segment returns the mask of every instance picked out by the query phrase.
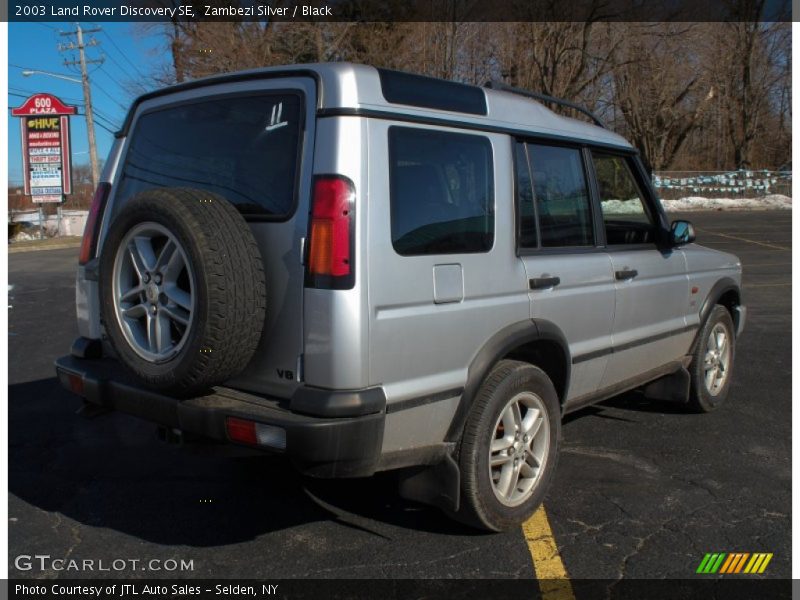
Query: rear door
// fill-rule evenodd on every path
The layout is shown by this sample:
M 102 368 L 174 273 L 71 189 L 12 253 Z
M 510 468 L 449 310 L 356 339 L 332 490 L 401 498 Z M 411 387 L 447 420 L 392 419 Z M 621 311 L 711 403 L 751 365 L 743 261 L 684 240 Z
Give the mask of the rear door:
M 298 384 L 303 338 L 303 288 L 302 239 L 306 235 L 315 127 L 316 85 L 311 78 L 288 77 L 277 80 L 260 80 L 212 85 L 157 97 L 143 102 L 135 114 L 115 177 L 110 207 L 104 218 L 104 229 L 128 199 L 145 190 L 160 187 L 190 187 L 209 191 L 224 197 L 238 209 L 248 223 L 261 251 L 266 276 L 267 314 L 260 344 L 247 368 L 228 385 L 251 391 L 288 397 Z
M 537 142 L 517 142 L 516 147 L 517 197 L 519 218 L 518 251 L 526 269 L 532 318 L 551 321 L 565 334 L 572 357 L 571 375 L 567 401 L 595 392 L 602 381 L 612 343 L 615 292 L 611 260 L 600 243 L 594 206 L 591 200 L 585 156 L 580 146 Z
M 613 351 L 601 386 L 607 387 L 642 375 L 680 357 L 688 346 L 692 333 L 687 331 L 685 315 L 689 302 L 689 287 L 683 251 L 659 249 L 657 242 L 659 221 L 654 199 L 647 195 L 632 156 L 612 153 L 606 150 L 592 150 L 591 154 L 597 186 L 605 238 L 615 278 L 616 290 L 616 307 L 613 334 Z

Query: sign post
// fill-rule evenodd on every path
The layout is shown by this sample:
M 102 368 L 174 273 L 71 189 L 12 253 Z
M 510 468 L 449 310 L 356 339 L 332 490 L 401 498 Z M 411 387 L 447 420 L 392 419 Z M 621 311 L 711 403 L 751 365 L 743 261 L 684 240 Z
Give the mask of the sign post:
M 23 161 L 24 194 L 31 196 L 32 202 L 38 205 L 40 224 L 40 237 L 43 230 L 43 212 L 42 207 L 44 203 L 58 203 L 58 227 L 60 233 L 61 223 L 61 204 L 64 200 L 64 196 L 72 193 L 69 116 L 77 114 L 77 107 L 65 104 L 52 94 L 40 93 L 28 98 L 21 106 L 12 109 L 11 114 L 20 118 L 20 125 Z

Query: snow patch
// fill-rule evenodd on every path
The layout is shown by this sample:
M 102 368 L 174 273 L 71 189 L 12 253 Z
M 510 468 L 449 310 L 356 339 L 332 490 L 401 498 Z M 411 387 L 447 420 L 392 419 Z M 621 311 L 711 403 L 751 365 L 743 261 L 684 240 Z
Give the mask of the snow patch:
M 32 240 L 39 239 L 38 236 L 22 231 L 13 236 L 10 241 L 15 242 L 24 241 L 28 241 Z
M 661 200 L 663 207 L 669 212 L 700 210 L 792 210 L 792 198 L 781 194 L 771 194 L 754 198 L 712 198 L 693 196 L 669 200 Z

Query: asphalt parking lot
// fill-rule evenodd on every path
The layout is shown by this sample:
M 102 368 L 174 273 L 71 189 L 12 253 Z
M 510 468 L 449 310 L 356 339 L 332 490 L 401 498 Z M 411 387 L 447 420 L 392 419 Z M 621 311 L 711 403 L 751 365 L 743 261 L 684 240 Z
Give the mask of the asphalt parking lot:
M 9 466 L 9 571 L 10 577 L 153 576 L 311 578 L 535 578 L 534 564 L 522 531 L 491 535 L 475 533 L 450 521 L 436 510 L 398 499 L 390 474 L 359 481 L 308 482 L 273 458 L 227 458 L 194 454 L 157 442 L 152 425 L 119 414 L 89 419 L 74 414 L 81 402 L 61 389 L 54 376 L 53 359 L 67 352 L 77 332 L 74 320 L 74 269 L 78 249 L 10 254 L 9 261 Z M 545 507 L 563 563 L 570 578 L 691 578 L 705 552 L 774 552 L 765 577 L 790 578 L 791 420 L 791 212 L 777 212 L 691 213 L 701 244 L 739 254 L 745 267 L 744 292 L 749 311 L 747 328 L 738 345 L 733 386 L 728 403 L 713 415 L 689 415 L 680 406 L 649 401 L 635 391 L 566 417 L 563 453 Z M 133 568 L 99 572 L 17 570 L 13 560 L 20 554 L 82 559 L 192 560 L 192 571 L 163 573 Z

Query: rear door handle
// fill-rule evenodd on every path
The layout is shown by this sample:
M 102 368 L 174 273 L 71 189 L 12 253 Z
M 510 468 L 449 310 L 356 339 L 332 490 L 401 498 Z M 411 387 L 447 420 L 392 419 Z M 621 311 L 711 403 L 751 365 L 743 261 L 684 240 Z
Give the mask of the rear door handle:
M 634 278 L 638 275 L 638 271 L 634 269 L 626 269 L 620 270 L 615 272 L 615 278 L 618 280 L 629 280 Z
M 560 284 L 560 277 L 555 276 L 551 277 L 534 278 L 529 280 L 530 289 L 543 289 L 554 288 Z

